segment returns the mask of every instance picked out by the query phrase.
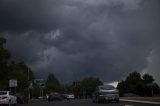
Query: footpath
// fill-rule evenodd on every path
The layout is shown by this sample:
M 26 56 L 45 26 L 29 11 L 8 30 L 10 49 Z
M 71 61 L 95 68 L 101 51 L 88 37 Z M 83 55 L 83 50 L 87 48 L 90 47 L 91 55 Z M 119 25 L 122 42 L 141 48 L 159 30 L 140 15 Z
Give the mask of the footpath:
M 121 97 L 120 100 L 121 101 L 134 102 L 141 103 L 154 104 L 160 105 L 160 97 Z

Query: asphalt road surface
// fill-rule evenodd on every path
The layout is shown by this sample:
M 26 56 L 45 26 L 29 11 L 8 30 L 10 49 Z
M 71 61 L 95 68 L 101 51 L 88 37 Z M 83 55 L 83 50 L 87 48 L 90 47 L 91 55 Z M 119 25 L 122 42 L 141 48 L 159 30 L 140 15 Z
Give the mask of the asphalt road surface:
M 94 103 L 93 104 L 91 100 L 68 100 L 67 102 L 67 100 L 52 102 L 45 101 L 41 100 L 43 101 L 37 100 L 33 100 L 35 101 L 30 101 L 30 103 L 28 104 L 19 104 L 16 106 L 158 106 L 160 105 L 145 104 L 140 103 L 124 102 L 120 101 L 119 103 L 104 103 L 98 104 Z

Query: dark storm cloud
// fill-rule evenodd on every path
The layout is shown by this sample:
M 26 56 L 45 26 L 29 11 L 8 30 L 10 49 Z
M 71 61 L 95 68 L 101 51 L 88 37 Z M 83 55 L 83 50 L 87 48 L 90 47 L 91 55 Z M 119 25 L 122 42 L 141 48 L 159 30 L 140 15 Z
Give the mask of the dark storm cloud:
M 1 22 L 0 20 L 1 26 L 1 30 L 6 30 L 8 29 L 12 31 L 16 31 L 35 30 L 48 30 L 58 26 L 59 22 L 56 21 L 59 20 L 57 16 L 59 15 L 59 11 L 61 11 L 61 5 L 60 7 L 61 0 L 58 2 L 55 0 L 45 0 L 47 1 L 41 0 L 34 0 L 36 1 L 30 0 L 1 0 L 0 3 L 1 11 L 0 9 L 1 18 Z
M 136 69 L 139 71 L 146 65 L 146 59 L 152 50 L 159 47 L 160 33 L 160 13 L 160 2 L 157 0 L 152 1 L 150 0 L 0 0 L 0 34 L 6 37 L 8 41 L 7 46 L 13 53 L 13 59 L 19 61 L 23 60 L 32 67 L 39 76 L 45 76 L 49 73 L 54 73 L 62 81 L 68 82 L 74 79 L 78 79 L 87 76 L 98 76 L 104 81 L 120 80 L 130 72 Z

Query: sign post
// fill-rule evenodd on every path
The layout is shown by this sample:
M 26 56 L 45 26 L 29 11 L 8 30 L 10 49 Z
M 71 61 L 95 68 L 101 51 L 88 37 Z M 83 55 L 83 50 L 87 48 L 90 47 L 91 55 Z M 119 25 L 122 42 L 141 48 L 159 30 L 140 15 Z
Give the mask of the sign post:
M 40 96 L 44 97 L 43 96 L 43 88 L 45 87 L 45 83 L 44 79 L 35 79 L 34 82 L 35 83 L 40 87 Z
M 16 79 L 13 79 L 9 80 L 9 82 L 10 91 L 13 89 L 11 88 L 15 88 L 15 91 L 14 92 L 16 93 L 17 81 Z

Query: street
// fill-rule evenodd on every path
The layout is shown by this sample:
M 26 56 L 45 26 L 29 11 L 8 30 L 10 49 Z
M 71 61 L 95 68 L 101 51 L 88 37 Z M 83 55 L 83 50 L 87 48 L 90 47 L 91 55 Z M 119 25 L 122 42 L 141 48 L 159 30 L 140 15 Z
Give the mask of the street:
M 92 101 L 88 99 L 89 100 L 71 100 L 67 101 L 67 100 L 52 102 L 45 101 L 35 100 L 29 102 L 31 103 L 27 104 L 19 104 L 16 106 L 157 106 L 159 105 L 145 104 L 140 103 L 124 102 L 120 101 L 119 103 L 102 103 L 100 104 L 92 103 Z

